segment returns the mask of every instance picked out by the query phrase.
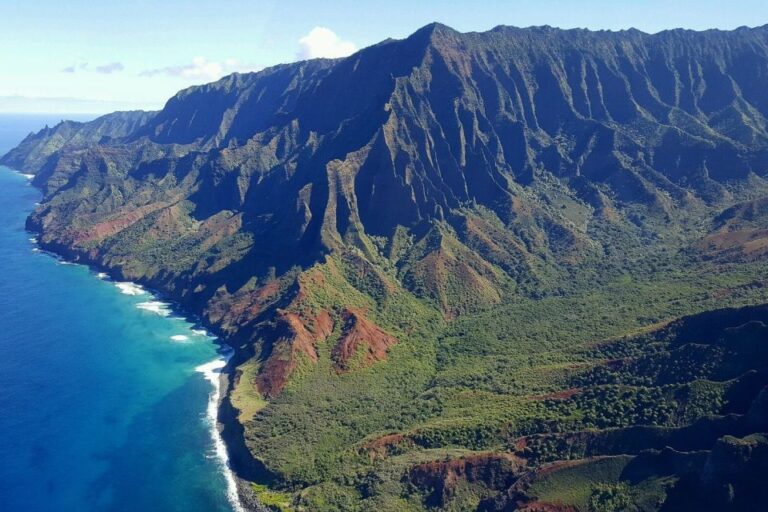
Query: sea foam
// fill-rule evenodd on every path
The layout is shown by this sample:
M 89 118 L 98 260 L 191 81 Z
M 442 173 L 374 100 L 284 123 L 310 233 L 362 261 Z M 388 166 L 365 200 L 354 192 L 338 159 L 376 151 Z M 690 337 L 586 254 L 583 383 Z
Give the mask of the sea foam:
M 141 295 L 145 293 L 145 290 L 140 285 L 130 282 L 119 282 L 114 285 L 118 287 L 123 294 L 130 295 Z
M 209 381 L 213 387 L 213 391 L 210 393 L 207 408 L 207 420 L 211 436 L 214 443 L 214 449 L 215 455 L 219 462 L 227 484 L 227 497 L 235 512 L 245 512 L 239 500 L 237 485 L 230 464 L 226 446 L 217 427 L 218 404 L 221 396 L 221 388 L 220 377 L 221 371 L 232 356 L 232 350 L 228 349 L 221 352 L 220 357 L 208 363 L 196 367 L 196 371 L 202 373 L 205 379 Z
M 180 334 L 178 335 L 174 335 L 170 337 L 172 341 L 179 342 L 184 342 L 189 340 L 189 336 Z
M 169 304 L 158 301 L 147 301 L 136 304 L 136 308 L 143 310 L 154 313 L 160 316 L 166 317 L 170 315 L 171 311 L 169 307 Z

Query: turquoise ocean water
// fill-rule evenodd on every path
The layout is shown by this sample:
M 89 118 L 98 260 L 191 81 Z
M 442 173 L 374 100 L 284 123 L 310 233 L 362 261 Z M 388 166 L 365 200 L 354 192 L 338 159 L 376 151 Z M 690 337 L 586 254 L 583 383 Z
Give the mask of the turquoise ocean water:
M 211 430 L 212 371 L 204 372 L 222 363 L 214 342 L 189 321 L 177 315 L 146 292 L 102 278 L 84 266 L 66 264 L 37 250 L 31 235 L 24 230 L 24 220 L 41 196 L 23 176 L 0 166 L 0 511 L 232 511 L 228 493 L 232 490 Z M 26 133 L 57 121 L 56 116 L 22 116 L 0 115 L 0 155 L 19 142 Z

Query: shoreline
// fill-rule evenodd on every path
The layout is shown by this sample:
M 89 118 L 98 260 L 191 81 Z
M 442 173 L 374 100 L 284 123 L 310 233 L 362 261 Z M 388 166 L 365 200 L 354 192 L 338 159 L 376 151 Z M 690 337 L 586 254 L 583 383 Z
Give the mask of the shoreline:
M 177 313 L 194 326 L 202 328 L 211 342 L 217 346 L 217 358 L 194 368 L 195 372 L 202 374 L 203 378 L 209 382 L 213 388 L 209 394 L 206 415 L 214 451 L 219 462 L 227 487 L 225 493 L 234 512 L 272 512 L 260 502 L 250 488 L 251 482 L 241 477 L 232 465 L 232 447 L 223 435 L 227 425 L 222 419 L 224 408 L 230 405 L 225 401 L 230 384 L 230 378 L 234 369 L 230 364 L 236 352 L 221 336 L 216 334 L 195 315 L 188 312 L 176 301 L 166 297 L 160 292 L 139 282 L 132 281 L 116 280 L 114 275 L 109 273 L 109 269 L 99 270 L 102 266 L 89 263 L 84 264 L 77 261 L 69 261 L 59 252 L 40 248 L 40 250 L 62 262 L 87 266 L 98 279 L 111 281 L 121 293 L 128 295 L 148 294 L 151 302 L 166 304 L 170 313 Z M 40 247 L 38 235 L 34 244 Z
M 207 416 L 211 423 L 211 432 L 214 451 L 221 445 L 226 461 L 220 458 L 227 487 L 225 492 L 234 512 L 267 512 L 271 510 L 260 503 L 251 489 L 251 483 L 263 475 L 270 476 L 247 449 L 240 425 L 227 398 L 234 371 L 233 361 L 236 357 L 236 351 L 214 325 L 208 325 L 201 316 L 184 307 L 181 302 L 170 297 L 147 279 L 128 279 L 119 268 L 110 268 L 85 254 L 74 251 L 62 244 L 44 243 L 42 229 L 30 225 L 28 214 L 24 228 L 30 236 L 34 252 L 42 252 L 63 264 L 74 264 L 86 266 L 97 279 L 112 281 L 121 293 L 126 293 L 116 285 L 122 283 L 135 287 L 151 296 L 153 300 L 167 304 L 170 311 L 177 314 L 195 326 L 204 329 L 217 347 L 218 358 L 194 369 L 219 362 L 223 353 L 228 354 L 223 363 L 217 370 L 218 378 L 214 381 L 204 376 L 214 388 L 209 395 Z M 39 192 L 40 188 L 33 184 L 35 176 L 6 166 L 1 167 L 26 179 L 28 184 Z M 250 475 L 254 477 L 251 481 L 242 475 Z
M 211 384 L 206 407 L 206 420 L 209 424 L 212 447 L 220 466 L 220 470 L 226 483 L 225 495 L 234 512 L 270 512 L 255 497 L 250 490 L 250 482 L 240 477 L 232 466 L 230 448 L 222 434 L 226 427 L 222 419 L 222 411 L 230 381 L 229 376 L 233 369 L 230 364 L 235 351 L 228 343 L 200 318 L 181 306 L 179 302 L 169 298 L 162 292 L 145 283 L 124 279 L 113 270 L 93 261 L 84 261 L 79 256 L 69 257 L 66 250 L 61 250 L 53 244 L 45 244 L 41 241 L 42 232 L 30 229 L 27 223 L 24 230 L 30 235 L 29 239 L 33 252 L 42 253 L 65 265 L 73 264 L 86 266 L 96 279 L 111 282 L 119 293 L 130 295 L 147 294 L 150 301 L 166 304 L 170 314 L 178 314 L 192 325 L 192 330 L 204 329 L 209 340 L 216 346 L 217 358 L 193 368 L 200 375 Z M 11 172 L 25 178 L 32 188 L 38 189 L 31 184 L 34 176 L 3 166 Z
M 36 236 L 29 239 L 38 251 L 57 260 L 61 264 L 86 266 L 96 279 L 111 282 L 119 293 L 132 296 L 146 294 L 151 301 L 166 305 L 170 314 L 176 313 L 190 323 L 194 332 L 196 326 L 205 330 L 205 336 L 216 346 L 217 358 L 193 368 L 200 375 L 211 384 L 212 389 L 209 393 L 206 408 L 206 419 L 209 423 L 209 431 L 214 451 L 227 486 L 225 494 L 234 512 L 271 512 L 262 505 L 250 491 L 250 482 L 240 477 L 231 465 L 230 449 L 222 433 L 226 425 L 221 420 L 221 412 L 229 385 L 230 362 L 234 355 L 234 349 L 220 337 L 216 335 L 198 318 L 182 308 L 178 302 L 166 298 L 162 293 L 135 281 L 121 280 L 101 266 L 68 259 L 61 253 L 51 249 L 42 247 L 39 240 L 41 233 L 27 232 Z
M 213 448 L 222 467 L 222 472 L 227 485 L 225 493 L 234 512 L 272 512 L 258 501 L 250 486 L 252 482 L 240 476 L 238 469 L 232 465 L 236 455 L 243 456 L 242 449 L 246 450 L 244 442 L 241 450 L 235 450 L 225 433 L 229 427 L 241 428 L 239 424 L 230 426 L 224 419 L 230 416 L 224 413 L 231 408 L 227 396 L 234 369 L 231 364 L 235 354 L 234 348 L 227 343 L 224 337 L 216 334 L 215 329 L 207 325 L 196 315 L 183 308 L 179 302 L 170 298 L 149 284 L 123 279 L 110 269 L 92 261 L 82 261 L 78 258 L 67 258 L 65 251 L 57 251 L 53 246 L 44 246 L 40 241 L 42 233 L 32 231 L 27 228 L 34 249 L 66 265 L 81 265 L 87 267 L 96 279 L 112 282 L 119 293 L 128 295 L 147 294 L 150 301 L 165 304 L 170 314 L 176 313 L 191 324 L 204 330 L 212 343 L 217 346 L 217 358 L 194 368 L 194 372 L 201 373 L 213 388 L 209 394 L 206 416 L 210 424 L 210 431 Z M 244 455 L 251 459 L 250 451 Z
M 211 383 L 213 390 L 209 393 L 208 402 L 206 410 L 210 433 L 216 455 L 222 468 L 227 487 L 226 495 L 235 512 L 247 512 L 243 506 L 239 488 L 234 472 L 230 466 L 228 450 L 221 434 L 221 428 L 218 419 L 218 411 L 221 406 L 223 395 L 222 391 L 227 383 L 223 377 L 223 370 L 231 359 L 234 352 L 230 347 L 223 347 L 218 351 L 219 357 L 209 362 L 196 367 L 195 371 L 202 374 L 204 378 Z

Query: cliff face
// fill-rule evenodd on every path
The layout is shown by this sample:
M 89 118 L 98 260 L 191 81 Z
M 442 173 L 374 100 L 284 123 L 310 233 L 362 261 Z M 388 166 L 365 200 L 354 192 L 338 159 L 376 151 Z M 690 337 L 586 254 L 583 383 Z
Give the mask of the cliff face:
M 0 164 L 25 172 L 36 173 L 45 165 L 47 159 L 60 151 L 82 148 L 92 145 L 109 143 L 113 139 L 127 136 L 133 133 L 150 120 L 155 113 L 140 111 L 129 111 L 127 112 L 117 112 L 102 116 L 91 122 L 64 121 L 51 128 L 47 127 L 39 132 L 28 135 L 17 147 L 10 151 L 0 159 Z
M 71 191 L 57 195 L 56 204 L 71 203 L 67 208 L 44 206 L 34 215 L 33 223 L 114 235 L 150 213 L 178 218 L 171 208 L 188 200 L 187 224 L 201 226 L 227 215 L 251 245 L 231 256 L 255 275 L 311 264 L 337 248 L 354 247 L 372 261 L 383 252 L 419 290 L 439 303 L 449 316 L 469 307 L 444 292 L 447 269 L 480 304 L 498 301 L 495 266 L 518 281 L 537 280 L 537 272 L 555 262 L 572 262 L 602 249 L 589 229 L 605 219 L 631 232 L 640 221 L 625 212 L 636 205 L 665 221 L 683 215 L 680 211 L 728 202 L 739 185 L 762 186 L 768 155 L 767 108 L 763 91 L 768 79 L 768 29 L 699 33 L 673 30 L 652 36 L 635 31 L 605 33 L 500 27 L 484 34 L 461 34 L 435 23 L 404 40 L 385 42 L 338 61 L 322 60 L 279 66 L 256 74 L 233 75 L 215 83 L 182 91 L 157 114 L 132 113 L 108 115 L 92 123 L 66 123 L 32 136 L 4 158 L 5 164 L 41 174 L 37 181 L 51 195 L 66 185 Z M 183 274 L 189 288 L 225 284 L 229 278 L 212 276 L 232 266 L 227 257 L 213 272 L 191 267 L 168 269 L 161 262 L 155 270 Z M 386 253 L 402 235 L 421 237 L 437 229 L 418 256 L 432 267 L 426 276 L 416 261 L 404 265 L 408 255 Z M 455 263 L 454 258 L 469 246 L 483 261 Z M 76 190 L 87 185 L 93 194 L 84 205 Z M 73 232 L 63 243 L 73 246 L 83 235 Z
M 391 238 L 399 225 L 411 231 L 441 220 L 458 223 L 456 211 L 466 205 L 487 207 L 506 224 L 529 221 L 537 225 L 525 233 L 551 252 L 563 237 L 567 244 L 581 235 L 572 223 L 525 197 L 535 185 L 555 177 L 564 194 L 584 207 L 610 215 L 614 208 L 637 202 L 669 213 L 696 200 L 710 203 L 729 198 L 729 184 L 762 175 L 768 160 L 767 103 L 762 92 L 768 80 L 766 29 L 698 33 L 673 30 L 652 36 L 638 32 L 602 33 L 500 27 L 483 34 L 461 34 L 441 25 L 430 25 L 403 41 L 385 42 L 338 61 L 319 60 L 281 66 L 252 75 L 236 75 L 179 93 L 158 114 L 130 113 L 110 115 L 90 123 L 65 123 L 30 138 L 4 158 L 6 164 L 34 171 L 45 165 L 44 159 L 60 149 L 79 162 L 47 163 L 65 171 L 99 164 L 119 166 L 129 154 L 132 168 L 126 177 L 143 184 L 149 178 L 162 179 L 172 169 L 176 181 L 190 176 L 196 218 L 205 219 L 223 210 L 239 211 L 258 240 L 281 243 L 287 249 L 315 258 L 343 242 L 367 250 L 366 234 Z M 89 145 L 96 146 L 78 157 L 71 154 Z M 278 263 L 265 255 L 264 267 Z
M 231 400 L 245 413 L 246 436 L 252 452 L 276 455 L 265 462 L 285 479 L 303 486 L 332 479 L 340 453 L 386 424 L 399 430 L 426 412 L 399 412 L 424 391 L 452 378 L 482 355 L 506 361 L 489 346 L 472 346 L 447 357 L 440 332 L 453 321 L 521 301 L 579 293 L 641 265 L 681 265 L 681 254 L 724 263 L 762 261 L 761 199 L 768 186 L 768 28 L 697 32 L 677 30 L 651 35 L 632 30 L 619 32 L 498 27 L 488 32 L 463 34 L 435 23 L 402 40 L 388 40 L 343 59 L 306 61 L 230 77 L 179 92 L 157 113 L 115 113 L 88 123 L 65 122 L 30 136 L 0 162 L 33 174 L 46 196 L 29 220 L 44 246 L 155 286 L 201 315 L 236 347 L 238 372 Z M 321 414 L 315 410 L 296 408 L 312 379 L 327 402 L 312 404 L 318 408 L 380 406 L 368 419 L 358 417 L 332 441 L 307 432 L 311 451 L 299 464 L 264 433 L 282 431 L 275 414 Z M 688 311 L 675 300 L 653 313 L 662 318 Z M 754 298 L 755 287 L 722 291 Z M 536 330 L 519 336 L 540 336 L 542 347 L 554 337 Z M 473 376 L 464 387 L 483 386 L 481 377 Z M 506 352 L 522 350 L 511 339 Z M 595 320 L 588 329 L 603 333 Z

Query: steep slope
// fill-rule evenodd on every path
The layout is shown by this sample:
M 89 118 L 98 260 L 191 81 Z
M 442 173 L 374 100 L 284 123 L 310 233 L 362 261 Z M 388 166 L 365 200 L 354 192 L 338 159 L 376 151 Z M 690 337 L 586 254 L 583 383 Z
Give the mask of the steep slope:
M 761 197 L 738 204 L 724 211 L 714 219 L 714 229 L 700 241 L 699 247 L 707 256 L 728 260 L 759 259 L 768 254 L 768 202 L 766 198 Z
M 529 469 L 545 460 L 513 454 L 508 437 L 548 433 L 559 420 L 570 430 L 586 427 L 569 421 L 595 403 L 607 408 L 603 395 L 577 392 L 574 377 L 594 365 L 584 347 L 685 315 L 722 307 L 767 302 L 763 238 L 768 166 L 768 27 L 722 31 L 615 32 L 499 27 L 488 32 L 463 34 L 434 23 L 403 40 L 388 40 L 343 59 L 306 61 L 230 77 L 177 93 L 158 113 L 117 113 L 89 123 L 64 123 L 29 137 L 1 162 L 34 174 L 46 197 L 27 222 L 44 247 L 156 288 L 199 315 L 236 349 L 225 413 L 228 437 L 242 474 L 270 476 L 272 485 L 292 494 L 285 499 L 313 510 L 405 510 L 432 506 L 461 510 L 490 503 L 518 479 L 521 458 Z M 634 413 L 629 424 L 667 424 L 666 411 L 648 418 Z M 552 396 L 577 401 L 577 411 L 546 405 Z M 629 401 L 645 405 L 651 393 Z
M 128 136 L 147 123 L 153 116 L 154 112 L 134 111 L 109 113 L 90 122 L 63 121 L 51 128 L 47 127 L 36 134 L 29 134 L 17 147 L 10 151 L 0 159 L 0 164 L 25 172 L 33 173 L 38 171 L 50 156 L 65 148 L 72 149 L 103 143 L 107 143 L 110 139 Z

